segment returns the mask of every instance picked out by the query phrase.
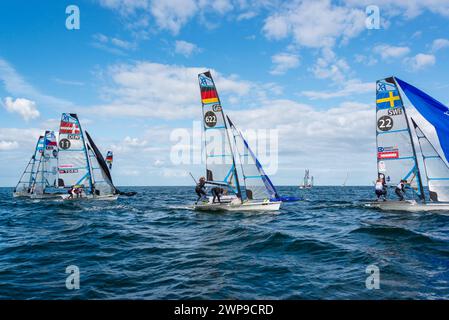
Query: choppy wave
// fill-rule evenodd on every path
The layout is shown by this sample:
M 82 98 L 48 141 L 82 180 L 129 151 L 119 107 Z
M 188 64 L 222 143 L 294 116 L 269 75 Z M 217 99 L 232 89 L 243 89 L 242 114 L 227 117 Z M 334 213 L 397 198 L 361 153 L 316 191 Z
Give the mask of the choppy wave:
M 435 214 L 392 214 L 366 209 L 360 199 L 371 199 L 372 188 L 336 187 L 320 187 L 302 191 L 293 187 L 280 188 L 282 195 L 302 195 L 306 200 L 295 203 L 286 203 L 278 214 L 226 213 L 193 212 L 189 209 L 195 198 L 192 188 L 178 187 L 126 188 L 138 192 L 138 196 L 121 198 L 116 202 L 92 202 L 68 203 L 53 201 L 29 201 L 11 198 L 12 189 L 0 188 L 0 299 L 268 299 L 422 299 L 449 298 L 449 216 Z M 373 264 L 381 269 L 381 289 L 372 291 L 365 288 L 366 267 Z M 67 275 L 65 271 L 70 264 L 80 268 L 80 290 L 68 290 L 65 285 Z

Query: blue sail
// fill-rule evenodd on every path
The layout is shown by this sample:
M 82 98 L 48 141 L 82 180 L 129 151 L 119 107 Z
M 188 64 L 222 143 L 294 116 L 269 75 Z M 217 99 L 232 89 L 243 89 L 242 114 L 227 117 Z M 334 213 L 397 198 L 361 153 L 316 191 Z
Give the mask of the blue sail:
M 395 78 L 403 91 L 415 108 L 419 111 L 421 115 L 435 127 L 440 144 L 445 156 L 446 160 L 449 161 L 449 108 L 443 104 L 417 88 L 397 78 Z
M 279 195 L 275 187 L 271 181 L 269 177 L 265 172 L 261 164 L 254 153 L 251 149 L 248 143 L 241 132 L 235 126 L 227 115 L 227 119 L 229 123 L 231 128 L 235 131 L 234 138 L 238 136 L 243 144 L 244 151 L 239 156 L 249 156 L 252 160 L 253 164 L 247 164 L 246 167 L 247 171 L 249 169 L 252 173 L 249 174 L 242 168 L 245 181 L 245 191 L 249 199 L 260 198 L 260 194 L 263 193 L 268 196 L 270 201 L 292 202 L 301 200 L 300 198 L 294 197 L 285 197 Z M 259 192 L 260 187 L 257 186 L 261 181 L 265 190 L 263 192 Z M 255 171 L 250 169 L 253 166 L 255 166 Z

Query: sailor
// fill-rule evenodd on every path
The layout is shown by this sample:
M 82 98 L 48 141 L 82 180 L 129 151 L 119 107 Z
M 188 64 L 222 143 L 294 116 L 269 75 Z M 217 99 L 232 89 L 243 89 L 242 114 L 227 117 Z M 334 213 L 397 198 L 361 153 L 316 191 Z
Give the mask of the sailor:
M 375 184 L 375 191 L 377 198 L 378 202 L 382 196 L 384 202 L 385 200 L 386 202 L 386 185 L 384 179 L 378 178 Z
M 396 185 L 395 192 L 398 197 L 399 197 L 399 201 L 404 201 L 405 188 L 405 184 L 408 182 L 405 180 L 401 180 L 397 186 Z
M 80 198 L 82 197 L 83 189 L 83 185 L 78 185 L 78 188 L 76 190 L 77 197 Z
M 196 194 L 198 195 L 198 198 L 196 202 L 197 204 L 198 202 L 201 198 L 206 197 L 206 189 L 205 185 L 206 181 L 205 177 L 200 177 L 199 181 L 196 186 L 195 189 Z
M 68 191 L 69 196 L 68 199 L 73 199 L 75 195 L 75 186 L 72 186 Z
M 220 187 L 215 187 L 211 189 L 211 194 L 212 192 L 213 198 L 212 203 L 216 203 L 215 202 L 216 197 L 218 199 L 218 203 L 221 203 L 220 198 L 220 196 L 224 194 L 224 189 Z

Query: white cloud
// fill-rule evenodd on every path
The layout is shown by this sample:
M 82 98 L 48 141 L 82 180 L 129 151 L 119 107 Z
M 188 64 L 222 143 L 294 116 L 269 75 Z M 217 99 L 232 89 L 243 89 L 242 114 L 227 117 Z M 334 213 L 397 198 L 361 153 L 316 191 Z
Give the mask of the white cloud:
M 410 67 L 412 71 L 418 71 L 434 65 L 436 63 L 436 59 L 434 55 L 430 54 L 427 54 L 421 53 L 412 57 L 404 59 L 404 63 L 409 67 Z
M 350 68 L 346 60 L 342 58 L 338 58 L 332 50 L 328 48 L 323 48 L 321 51 L 321 55 L 316 62 L 310 69 L 316 78 L 321 79 L 331 79 L 332 81 L 340 83 L 347 78 L 350 72 Z
M 365 7 L 374 4 L 380 7 L 385 14 L 390 17 L 399 16 L 403 16 L 407 19 L 411 19 L 417 17 L 425 11 L 429 11 L 433 13 L 439 14 L 446 17 L 449 17 L 449 2 L 446 0 L 402 0 L 398 1 L 384 0 L 377 0 L 373 2 L 372 0 L 344 0 L 345 4 L 349 6 L 358 7 Z
M 280 6 L 280 9 L 270 15 L 265 21 L 263 31 L 267 38 L 272 39 L 282 39 L 291 35 L 294 41 L 303 46 L 315 48 L 330 47 L 334 45 L 339 40 L 345 41 L 356 36 L 365 29 L 365 12 L 360 9 L 334 5 L 330 0 L 315 0 L 313 1 L 299 1 L 287 2 Z
M 17 141 L 8 141 L 0 140 L 0 151 L 7 151 L 17 149 L 19 148 L 19 145 Z
M 44 133 L 44 129 L 30 128 L 25 129 L 21 128 L 0 128 L 0 140 L 2 145 L 1 149 L 5 151 L 12 150 L 19 150 L 26 153 L 27 157 L 31 156 L 34 147 L 37 141 L 38 137 Z
M 381 58 L 385 60 L 393 58 L 398 58 L 402 57 L 406 55 L 410 52 L 410 48 L 409 48 L 405 46 L 393 46 L 386 44 L 382 44 L 378 45 L 373 48 L 373 52 L 374 52 L 380 56 Z
M 132 150 L 138 148 L 142 148 L 146 146 L 147 146 L 148 142 L 139 138 L 135 137 L 126 136 L 123 140 L 118 143 L 112 144 L 110 149 L 111 149 L 115 152 L 120 153 L 124 153 Z
M 69 80 L 68 80 L 57 78 L 52 79 L 57 83 L 65 85 L 80 86 L 84 86 L 85 84 L 85 83 L 81 81 Z
M 171 31 L 174 34 L 178 34 L 182 26 L 186 24 L 188 20 L 194 16 L 197 12 L 197 5 L 195 1 L 191 0 L 166 0 L 164 1 L 153 1 L 151 4 L 151 12 L 156 21 L 159 28 Z
M 114 9 L 121 13 L 125 15 L 132 14 L 139 10 L 143 10 L 148 8 L 149 5 L 149 1 L 145 0 L 99 0 L 99 3 L 103 6 L 112 9 Z
M 330 91 L 302 91 L 301 94 L 313 100 L 322 99 L 327 99 L 343 97 L 358 95 L 367 93 L 371 93 L 375 92 L 375 82 L 369 82 L 365 83 L 358 80 L 353 79 L 346 82 L 343 88 Z
M 364 64 L 367 66 L 372 66 L 376 64 L 378 62 L 377 59 L 370 55 L 368 56 L 360 54 L 356 54 L 354 57 L 354 60 L 355 62 Z
M 24 120 L 28 121 L 35 118 L 39 117 L 40 114 L 36 107 L 36 102 L 23 98 L 18 98 L 15 100 L 9 96 L 4 99 L 4 105 L 7 111 L 13 113 L 18 113 Z
M 441 39 L 435 39 L 432 44 L 431 49 L 432 52 L 435 52 L 442 49 L 449 47 L 449 40 L 447 39 L 439 38 Z
M 187 67 L 172 65 L 167 65 L 149 62 L 137 62 L 130 64 L 120 64 L 111 66 L 107 69 L 105 78 L 111 81 L 103 87 L 102 93 L 105 103 L 100 105 L 96 105 L 89 108 L 85 108 L 83 112 L 97 114 L 101 113 L 110 116 L 137 117 L 144 117 L 171 120 L 190 119 L 197 117 L 200 106 L 198 80 L 198 74 L 208 69 L 204 68 Z M 213 75 L 221 94 L 226 95 L 230 93 L 237 97 L 246 94 L 253 85 L 248 82 L 239 80 L 236 76 L 225 77 L 212 70 Z
M 274 66 L 270 72 L 271 74 L 276 75 L 280 75 L 286 73 L 288 70 L 296 68 L 299 66 L 300 62 L 299 56 L 295 54 L 287 53 L 280 53 L 273 56 L 272 57 L 272 61 L 274 65 Z
M 176 42 L 175 40 L 175 52 L 178 54 L 185 55 L 183 56 L 188 57 L 195 53 L 202 51 L 194 44 L 186 41 L 181 40 L 177 40 Z
M 250 11 L 242 13 L 237 16 L 237 21 L 249 20 L 257 16 L 257 12 L 253 11 Z
M 96 48 L 101 49 L 108 52 L 119 55 L 124 55 L 126 50 L 132 50 L 136 49 L 137 45 L 135 42 L 131 42 L 115 37 L 110 37 L 100 33 L 92 35 L 93 41 L 92 46 Z
M 203 10 L 207 12 L 207 11 L 212 10 L 220 14 L 224 14 L 229 12 L 234 9 L 234 7 L 231 0 L 216 0 L 212 1 L 208 0 L 199 0 L 198 3 L 198 7 Z
M 44 94 L 23 79 L 23 77 L 17 73 L 17 71 L 5 60 L 0 57 L 0 82 L 3 82 L 6 91 L 13 95 L 18 96 L 25 96 L 38 102 L 39 103 L 47 105 L 54 107 L 71 107 L 72 103 L 68 101 L 48 95 Z

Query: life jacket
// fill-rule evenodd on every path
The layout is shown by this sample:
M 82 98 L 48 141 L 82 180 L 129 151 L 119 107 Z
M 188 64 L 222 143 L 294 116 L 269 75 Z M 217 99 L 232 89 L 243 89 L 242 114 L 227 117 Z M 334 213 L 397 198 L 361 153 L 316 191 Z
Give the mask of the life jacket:
M 376 182 L 375 186 L 375 190 L 382 191 L 384 187 L 382 182 Z

